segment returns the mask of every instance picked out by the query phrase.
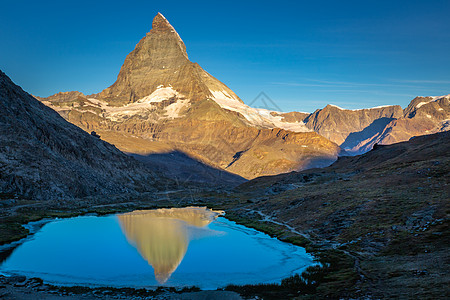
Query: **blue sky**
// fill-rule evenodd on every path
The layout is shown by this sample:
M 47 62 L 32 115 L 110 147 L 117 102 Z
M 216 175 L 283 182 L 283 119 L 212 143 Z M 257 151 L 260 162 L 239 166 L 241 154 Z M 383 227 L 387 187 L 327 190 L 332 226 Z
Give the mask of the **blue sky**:
M 311 112 L 330 103 L 351 109 L 393 104 L 405 106 L 417 95 L 444 95 L 450 92 L 450 1 L 370 1 L 228 1 L 224 2 L 204 1 L 11 1 L 1 0 L 0 19 L 0 68 L 27 91 L 38 96 L 46 96 L 62 91 L 78 90 L 88 94 L 100 91 L 113 83 L 126 56 L 151 27 L 152 18 L 160 11 L 170 21 L 185 42 L 190 59 L 233 89 L 246 103 L 250 103 L 263 90 L 284 112 L 293 110 Z

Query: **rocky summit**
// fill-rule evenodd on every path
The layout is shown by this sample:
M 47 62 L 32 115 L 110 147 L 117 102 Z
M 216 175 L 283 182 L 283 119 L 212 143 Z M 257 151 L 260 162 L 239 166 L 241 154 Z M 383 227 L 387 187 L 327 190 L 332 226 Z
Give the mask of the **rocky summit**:
M 126 58 L 115 83 L 98 94 L 86 96 L 78 92 L 60 93 L 47 98 L 39 98 L 43 103 L 59 112 L 64 118 L 89 132 L 95 130 L 105 140 L 114 144 L 124 152 L 132 153 L 147 163 L 159 163 L 151 158 L 160 153 L 180 152 L 203 164 L 248 178 L 328 165 L 336 159 L 340 152 L 338 145 L 319 135 L 306 127 L 303 122 L 273 111 L 249 107 L 228 87 L 205 71 L 196 63 L 191 62 L 188 58 L 185 45 L 176 31 L 159 12 L 153 21 L 151 31 L 138 43 L 136 47 Z
M 153 21 L 151 31 L 146 34 L 127 57 L 120 71 L 116 82 L 111 86 L 95 96 L 95 98 L 105 100 L 112 105 L 121 106 L 125 104 L 132 103 L 150 95 L 158 89 L 165 87 L 169 93 L 180 94 L 185 98 L 191 100 L 201 100 L 213 97 L 213 93 L 217 91 L 225 93 L 235 101 L 242 102 L 230 89 L 206 72 L 197 64 L 189 61 L 185 45 L 176 31 L 163 15 L 158 13 Z

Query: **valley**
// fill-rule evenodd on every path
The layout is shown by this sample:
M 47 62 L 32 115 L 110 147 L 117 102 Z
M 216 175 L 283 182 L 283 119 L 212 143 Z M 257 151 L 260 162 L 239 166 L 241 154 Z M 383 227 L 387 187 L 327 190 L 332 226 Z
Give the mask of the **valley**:
M 33 270 L 42 277 L 0 274 L 0 298 L 13 299 L 321 299 L 447 299 L 449 282 L 450 138 L 450 95 L 415 97 L 405 108 L 395 105 L 349 110 L 330 104 L 311 113 L 278 111 L 248 105 L 227 86 L 190 59 L 185 44 L 175 29 L 160 12 L 153 19 L 152 28 L 126 57 L 115 82 L 100 92 L 89 95 L 76 91 L 62 92 L 46 97 L 32 96 L 0 70 L 0 264 L 6 265 L 30 241 L 36 242 L 48 224 L 67 224 L 80 220 L 73 228 L 81 229 L 79 246 L 87 239 L 96 240 L 94 232 L 109 221 L 115 233 L 113 246 L 91 259 L 93 266 L 108 255 L 119 261 L 118 250 L 123 249 L 123 261 L 139 254 L 143 264 L 127 264 L 110 280 L 111 273 L 102 269 L 102 280 L 88 276 L 93 270 L 76 274 L 86 282 L 74 280 L 65 286 L 45 279 L 52 262 Z M 188 246 L 215 236 L 229 236 L 239 232 L 239 239 L 228 242 L 213 241 L 211 248 L 220 247 L 220 257 L 202 255 L 212 269 L 192 268 L 183 275 L 183 257 L 189 263 Z M 260 255 L 261 260 L 248 267 L 229 271 L 235 260 L 225 261 L 227 254 L 236 257 L 243 252 L 246 256 L 237 264 L 239 268 Z M 74 242 L 62 234 L 43 244 L 50 249 L 55 242 Z M 9 271 L 13 273 L 28 258 L 25 254 L 11 263 Z M 57 276 L 62 282 L 73 275 L 62 267 Z M 80 253 L 70 247 L 65 251 L 80 259 Z M 106 246 L 98 239 L 95 250 Z M 266 271 L 279 266 L 281 271 Z M 219 279 L 209 276 L 216 271 Z M 224 220 L 215 222 L 222 213 Z
M 162 207 L 204 206 L 225 211 L 227 218 L 268 233 L 282 240 L 303 246 L 327 267 L 317 275 L 320 280 L 313 290 L 313 295 L 324 297 L 360 297 L 389 298 L 405 293 L 411 297 L 438 298 L 442 295 L 442 288 L 448 280 L 445 264 L 435 263 L 448 261 L 447 245 L 448 232 L 449 158 L 447 147 L 450 136 L 447 132 L 416 138 L 412 141 L 377 148 L 362 156 L 344 157 L 330 167 L 271 177 L 263 177 L 241 185 L 236 189 L 225 192 L 198 190 L 175 190 L 170 193 L 143 195 L 137 199 L 117 199 L 112 203 L 111 199 L 93 204 L 91 200 L 80 201 L 76 210 L 69 204 L 53 207 L 21 201 L 2 209 L 2 224 L 9 224 L 2 232 L 7 233 L 14 228 L 13 224 L 37 220 L 47 217 L 84 215 L 90 213 L 103 214 L 140 209 L 152 209 Z M 229 288 L 244 295 L 259 295 L 270 298 L 284 293 L 276 288 L 266 290 L 260 287 L 255 288 L 243 286 Z

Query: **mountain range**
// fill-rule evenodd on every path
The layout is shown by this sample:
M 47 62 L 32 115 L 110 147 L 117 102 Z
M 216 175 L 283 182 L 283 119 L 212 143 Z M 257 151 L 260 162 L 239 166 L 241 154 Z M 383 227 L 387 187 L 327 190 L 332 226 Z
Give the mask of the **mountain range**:
M 46 98 L 37 98 L 72 123 L 89 132 L 94 130 L 105 140 L 149 165 L 162 167 L 155 155 L 162 153 L 180 153 L 183 157 L 177 166 L 187 169 L 193 160 L 207 166 L 250 179 L 264 175 L 270 175 L 330 165 L 339 155 L 360 154 L 368 151 L 376 144 L 389 144 L 407 140 L 414 136 L 444 131 L 450 129 L 450 95 L 439 97 L 416 97 L 404 110 L 397 105 L 356 110 L 346 110 L 330 104 L 310 114 L 298 112 L 285 113 L 248 106 L 229 88 L 204 70 L 197 64 L 189 60 L 185 45 L 176 31 L 160 12 L 153 20 L 151 31 L 145 35 L 126 58 L 115 83 L 98 94 L 86 95 L 79 92 L 62 92 Z
M 397 105 L 355 110 L 346 110 L 333 105 L 328 105 L 324 108 L 316 111 L 302 120 L 307 127 L 336 143 L 348 153 L 353 154 L 362 154 L 372 149 L 375 144 L 391 144 L 408 140 L 412 137 L 426 134 L 430 134 L 449 130 L 450 122 L 450 95 L 436 97 L 417 97 L 412 100 L 408 106 L 404 109 Z

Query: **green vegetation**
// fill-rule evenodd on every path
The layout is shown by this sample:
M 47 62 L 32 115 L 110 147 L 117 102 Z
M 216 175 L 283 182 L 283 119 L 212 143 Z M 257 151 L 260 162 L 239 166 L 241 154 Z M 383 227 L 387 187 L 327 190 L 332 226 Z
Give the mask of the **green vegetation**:
M 279 237 L 285 234 L 285 229 L 283 226 L 272 223 L 262 221 L 262 217 L 258 216 L 254 218 L 243 217 L 239 215 L 232 211 L 226 210 L 226 218 L 239 224 L 243 225 L 247 227 L 252 228 L 265 233 L 272 237 Z
M 237 292 L 245 297 L 256 296 L 262 297 L 264 299 L 287 299 L 297 297 L 301 295 L 304 296 L 315 294 L 318 286 L 319 286 L 326 276 L 328 272 L 328 267 L 324 267 L 318 265 L 309 267 L 301 274 L 296 274 L 293 276 L 283 279 L 280 284 L 265 284 L 243 285 L 228 285 L 225 290 Z
M 23 227 L 20 223 L 14 222 L 6 222 L 1 224 L 0 225 L 0 245 L 7 244 L 21 239 L 26 237 L 29 233 L 29 231 Z
M 303 247 L 309 252 L 313 254 L 318 262 L 318 265 L 307 268 L 304 273 L 283 280 L 281 284 L 270 284 L 246 285 L 242 286 L 232 285 L 228 286 L 226 290 L 236 291 L 245 296 L 257 295 L 269 299 L 291 298 L 295 296 L 307 294 L 313 294 L 325 296 L 335 295 L 336 291 L 351 290 L 358 278 L 356 269 L 354 259 L 342 250 L 323 248 L 317 246 L 303 236 L 293 234 L 284 226 L 268 222 L 262 221 L 262 218 L 256 219 L 243 217 L 238 215 L 232 211 L 227 212 L 227 218 L 245 226 L 250 227 L 286 242 Z
M 304 237 L 299 235 L 294 235 L 296 236 L 289 236 L 281 239 L 282 241 L 296 245 L 304 248 L 308 250 L 311 250 L 312 244 L 309 240 Z

